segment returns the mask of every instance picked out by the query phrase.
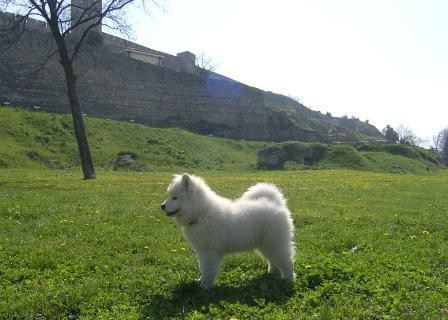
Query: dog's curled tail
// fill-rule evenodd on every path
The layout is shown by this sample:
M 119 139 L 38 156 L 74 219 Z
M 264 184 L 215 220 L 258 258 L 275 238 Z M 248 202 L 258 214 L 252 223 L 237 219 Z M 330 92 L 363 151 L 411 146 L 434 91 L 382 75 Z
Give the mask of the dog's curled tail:
M 286 207 L 286 201 L 281 192 L 274 184 L 268 183 L 259 183 L 249 188 L 243 195 L 240 199 L 247 200 L 256 200 L 261 198 L 265 198 L 279 206 Z

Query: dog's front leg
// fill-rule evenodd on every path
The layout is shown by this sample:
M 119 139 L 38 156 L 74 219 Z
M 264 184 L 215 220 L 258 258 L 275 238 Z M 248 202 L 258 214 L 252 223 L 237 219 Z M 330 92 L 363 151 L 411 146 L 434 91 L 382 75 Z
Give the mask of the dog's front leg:
M 204 252 L 199 252 L 198 255 L 200 267 L 201 275 L 199 281 L 202 288 L 207 290 L 213 288 L 215 280 L 219 272 L 220 267 L 221 263 L 221 257 L 216 253 L 212 251 L 208 251 Z

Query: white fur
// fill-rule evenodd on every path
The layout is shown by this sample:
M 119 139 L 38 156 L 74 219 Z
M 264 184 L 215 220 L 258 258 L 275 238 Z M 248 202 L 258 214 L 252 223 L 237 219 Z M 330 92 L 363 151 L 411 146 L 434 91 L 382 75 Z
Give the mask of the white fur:
M 165 212 L 175 218 L 199 259 L 201 274 L 200 283 L 203 288 L 208 289 L 213 287 L 220 268 L 222 257 L 227 254 L 256 249 L 269 261 L 268 271 L 273 274 L 279 270 L 284 278 L 291 282 L 295 280 L 294 267 L 294 259 L 295 251 L 293 239 L 294 227 L 291 218 L 291 214 L 286 205 L 286 201 L 281 193 L 273 184 L 259 183 L 247 190 L 240 199 L 232 200 L 221 197 L 211 190 L 201 178 L 186 174 L 174 176 L 172 181 L 168 188 L 169 198 L 161 205 Z

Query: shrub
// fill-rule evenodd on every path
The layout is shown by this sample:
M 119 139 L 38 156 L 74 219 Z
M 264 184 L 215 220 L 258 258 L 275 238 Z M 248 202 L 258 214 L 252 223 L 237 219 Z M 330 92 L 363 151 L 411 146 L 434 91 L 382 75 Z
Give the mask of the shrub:
M 266 148 L 262 150 L 260 150 L 257 156 L 257 163 L 259 168 L 269 169 L 271 170 L 278 169 L 282 169 L 284 164 L 286 160 L 286 155 L 284 151 L 282 146 L 278 145 L 274 145 Z
M 336 145 L 331 148 L 326 157 L 329 161 L 333 163 L 338 164 L 344 167 L 361 169 L 365 167 L 366 163 L 364 158 L 360 155 L 356 149 L 350 146 L 346 145 Z
M 319 143 L 305 143 L 294 141 L 290 141 L 270 146 L 262 150 L 258 153 L 257 160 L 258 165 L 260 168 L 273 169 L 282 169 L 286 161 L 289 161 L 306 165 L 312 165 L 314 164 L 323 158 L 328 149 L 326 146 Z

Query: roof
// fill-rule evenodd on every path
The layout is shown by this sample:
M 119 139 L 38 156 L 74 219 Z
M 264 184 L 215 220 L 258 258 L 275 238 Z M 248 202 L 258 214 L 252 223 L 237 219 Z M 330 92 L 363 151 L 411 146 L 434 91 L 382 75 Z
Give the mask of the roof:
M 164 56 L 162 55 L 149 52 L 141 50 L 134 48 L 127 47 L 119 53 L 130 52 L 131 52 L 140 54 L 150 56 L 159 58 L 163 58 Z

